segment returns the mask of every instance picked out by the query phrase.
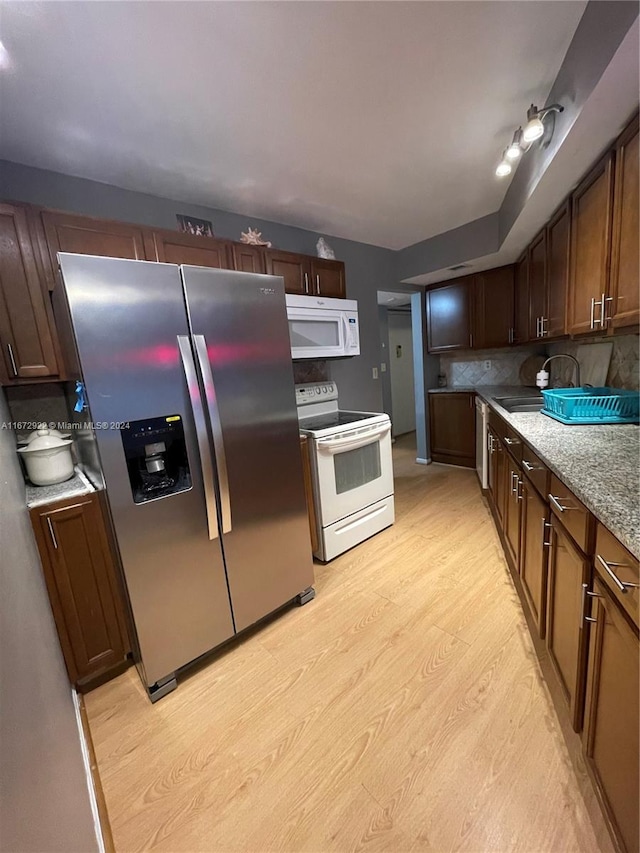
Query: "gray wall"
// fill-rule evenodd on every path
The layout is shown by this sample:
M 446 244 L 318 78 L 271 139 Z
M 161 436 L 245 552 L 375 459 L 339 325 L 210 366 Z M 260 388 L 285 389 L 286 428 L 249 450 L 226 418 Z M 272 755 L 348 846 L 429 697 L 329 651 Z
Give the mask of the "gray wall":
M 17 461 L 15 440 L 10 430 L 0 428 L 0 698 L 0 849 L 12 853 L 87 853 L 98 849 L 73 702 L 25 502 L 25 486 Z M 0 388 L 0 425 L 10 419 L 4 395 Z
M 380 347 L 380 367 L 384 362 L 386 365 L 386 369 L 384 373 L 380 368 L 380 379 L 382 395 L 382 410 L 391 417 L 392 413 L 392 403 L 389 359 L 390 361 L 389 338 L 388 312 L 386 307 L 378 305 L 378 323 Z
M 187 214 L 212 221 L 216 236 L 237 240 L 248 226 L 257 227 L 276 248 L 315 255 L 318 233 L 276 223 L 127 190 L 96 182 L 0 160 L 0 198 L 27 202 L 83 214 L 172 229 L 177 229 L 176 213 Z M 330 364 L 331 376 L 339 385 L 341 407 L 379 410 L 382 405 L 381 381 L 372 379 L 372 367 L 379 365 L 379 345 L 377 303 L 377 290 L 386 290 L 395 279 L 392 268 L 394 251 L 361 243 L 330 237 L 328 241 L 339 259 L 345 262 L 348 298 L 358 300 L 361 338 L 361 356 L 356 358 L 332 360 Z

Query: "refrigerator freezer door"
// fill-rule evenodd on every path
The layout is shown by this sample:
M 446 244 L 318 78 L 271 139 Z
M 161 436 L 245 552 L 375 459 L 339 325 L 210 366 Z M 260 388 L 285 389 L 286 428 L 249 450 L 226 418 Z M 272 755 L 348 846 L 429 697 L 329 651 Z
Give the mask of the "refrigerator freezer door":
M 313 568 L 304 491 L 298 423 L 283 282 L 281 278 L 213 269 L 182 267 L 189 318 L 198 356 L 205 362 L 202 376 L 207 398 L 210 427 L 219 475 L 222 540 L 236 630 L 242 630 L 295 597 L 313 583 Z
M 92 421 L 100 426 L 95 433 L 134 618 L 146 681 L 149 687 L 233 635 L 234 630 L 219 537 L 210 539 L 205 495 L 196 424 L 178 337 L 189 335 L 180 271 L 177 266 L 126 260 L 63 254 L 59 255 Z M 133 500 L 128 468 L 118 425 L 163 418 L 182 419 L 192 487 L 138 504 Z M 210 496 L 210 509 L 216 515 L 215 496 Z M 191 393 L 200 394 L 196 384 Z

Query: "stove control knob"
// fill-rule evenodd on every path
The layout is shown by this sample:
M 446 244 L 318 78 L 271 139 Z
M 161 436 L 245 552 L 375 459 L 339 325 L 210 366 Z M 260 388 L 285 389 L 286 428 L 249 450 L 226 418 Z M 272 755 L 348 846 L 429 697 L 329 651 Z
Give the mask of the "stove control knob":
M 323 386 L 322 391 L 325 395 L 326 394 L 328 390 L 327 387 L 328 386 Z
M 319 387 L 317 387 L 316 390 L 316 394 L 318 394 L 318 396 L 321 392 Z

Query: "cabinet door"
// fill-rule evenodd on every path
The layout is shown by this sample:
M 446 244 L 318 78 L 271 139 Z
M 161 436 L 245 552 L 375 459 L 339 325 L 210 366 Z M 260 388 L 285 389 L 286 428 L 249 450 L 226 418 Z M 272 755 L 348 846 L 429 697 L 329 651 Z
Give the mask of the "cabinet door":
M 528 253 L 526 252 L 515 265 L 514 273 L 515 281 L 515 330 L 512 338 L 512 342 L 518 344 L 529 342 L 529 264 Z
M 142 228 L 124 223 L 51 211 L 42 211 L 41 215 L 52 269 L 57 270 L 57 252 L 63 252 L 141 260 L 146 259 Z
M 589 562 L 577 549 L 556 518 L 551 516 L 551 546 L 549 560 L 546 641 L 549 657 L 558 678 L 568 706 L 572 725 L 575 731 L 580 731 L 582 722 L 586 644 L 586 633 L 582 620 L 583 584 L 590 582 Z
M 640 800 L 639 781 L 639 698 L 640 644 L 637 630 L 627 621 L 602 584 L 597 579 L 593 587 L 596 595 L 592 616 L 590 647 L 584 746 L 587 759 L 596 779 L 623 850 L 635 853 L 639 850 L 638 804 Z
M 495 506 L 500 526 L 504 529 L 505 517 L 505 506 L 507 494 L 508 456 L 499 438 L 496 435 L 496 441 L 494 445 L 495 457 Z
M 529 250 L 529 339 L 534 340 L 543 336 L 543 320 L 546 316 L 546 232 L 542 231 L 531 244 Z
M 345 298 L 346 294 L 345 273 L 344 263 L 334 260 L 314 258 L 311 262 L 312 285 L 314 294 L 330 298 Z
M 261 274 L 266 272 L 265 250 L 259 246 L 255 246 L 239 243 L 232 243 L 230 246 L 231 254 L 233 261 L 233 269 L 240 271 Z
M 59 376 L 59 367 L 54 340 L 52 311 L 49 300 L 49 293 L 37 262 L 26 209 L 17 206 L 0 204 L 0 343 L 2 347 L 2 360 L 9 382 L 19 382 L 23 379 Z
M 97 495 L 86 495 L 76 501 L 67 501 L 59 508 L 41 507 L 31 511 L 38 542 L 47 586 L 70 680 L 80 687 L 93 677 L 124 661 L 127 651 L 123 626 L 124 622 L 119 588 Z
M 445 392 L 441 393 L 429 394 L 429 412 L 431 457 L 434 462 L 441 462 L 468 467 L 475 467 L 475 395 L 468 393 Z
M 587 333 L 602 326 L 602 305 L 598 304 L 608 289 L 608 271 L 610 259 L 614 161 L 610 153 L 592 171 L 577 188 L 572 197 L 572 216 L 569 290 L 567 304 L 567 332 L 571 334 Z
M 520 553 L 520 530 L 522 495 L 522 480 L 521 469 L 507 454 L 507 475 L 505 491 L 504 516 L 504 530 L 506 542 L 514 567 L 518 572 Z
M 305 256 L 280 251 L 266 250 L 265 254 L 267 274 L 281 276 L 284 280 L 285 293 L 301 295 L 312 295 L 311 274 L 311 266 L 310 259 Z
M 471 332 L 471 312 L 470 297 L 471 279 L 466 278 L 451 282 L 450 284 L 427 291 L 426 298 L 428 346 L 429 352 L 434 352 L 470 348 L 473 344 Z
M 611 318 L 609 325 L 620 327 L 639 324 L 640 319 L 639 234 L 640 230 L 639 211 L 639 122 L 637 117 L 621 136 L 616 146 L 616 173 L 614 197 L 614 207 L 610 302 L 611 308 L 607 306 L 606 316 Z
M 570 236 L 570 205 L 567 201 L 550 221 L 547 227 L 546 313 L 544 317 L 543 330 L 546 338 L 558 337 L 565 334 L 566 301 L 568 284 L 569 268 Z
M 526 478 L 523 478 L 522 495 L 523 494 L 520 554 L 520 575 L 527 602 L 541 638 L 545 636 L 547 570 L 547 536 L 550 531 L 549 516 L 549 509 Z
M 221 269 L 229 269 L 230 265 L 227 250 L 228 242 L 213 238 L 165 230 L 145 234 L 145 247 L 148 260 L 174 264 L 183 264 Z
M 512 265 L 480 273 L 475 276 L 474 293 L 474 346 L 478 348 L 495 348 L 510 345 L 514 335 L 514 269 Z

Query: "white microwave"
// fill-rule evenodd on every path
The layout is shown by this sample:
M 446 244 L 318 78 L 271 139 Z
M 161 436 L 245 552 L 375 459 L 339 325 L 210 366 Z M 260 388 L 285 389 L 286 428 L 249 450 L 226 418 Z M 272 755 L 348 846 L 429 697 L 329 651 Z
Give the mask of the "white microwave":
M 354 356 L 360 354 L 358 315 L 357 301 L 316 296 L 301 296 L 286 294 L 286 301 L 292 359 L 303 359 Z

